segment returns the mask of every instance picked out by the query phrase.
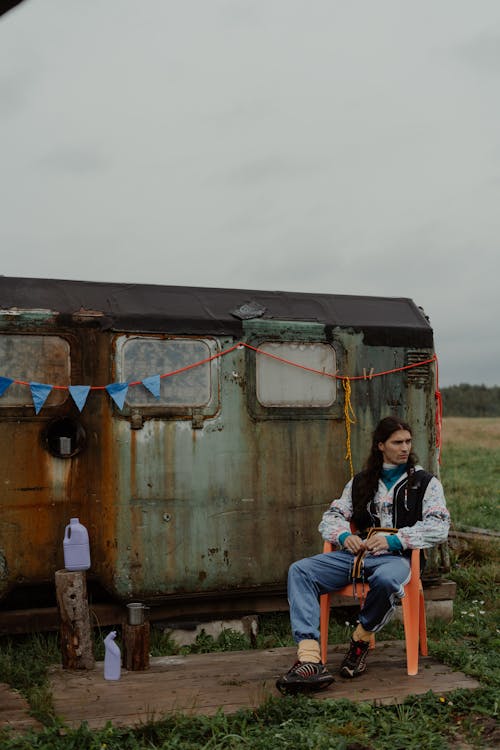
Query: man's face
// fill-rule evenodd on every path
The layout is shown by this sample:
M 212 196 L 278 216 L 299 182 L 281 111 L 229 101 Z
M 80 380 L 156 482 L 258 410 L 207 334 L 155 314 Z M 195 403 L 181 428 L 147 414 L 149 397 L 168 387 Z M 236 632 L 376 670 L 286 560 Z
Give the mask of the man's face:
M 389 463 L 397 465 L 406 463 L 409 455 L 411 451 L 412 437 L 410 432 L 406 430 L 397 430 L 384 442 L 379 442 L 378 447 L 382 453 L 384 463 Z

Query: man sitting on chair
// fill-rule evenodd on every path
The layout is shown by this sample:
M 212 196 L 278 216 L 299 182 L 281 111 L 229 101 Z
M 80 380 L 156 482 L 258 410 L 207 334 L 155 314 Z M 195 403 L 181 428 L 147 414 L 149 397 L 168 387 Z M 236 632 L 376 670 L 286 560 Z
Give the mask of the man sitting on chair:
M 371 449 L 363 470 L 347 483 L 340 498 L 333 501 L 323 516 L 319 529 L 324 539 L 332 543 L 336 550 L 297 561 L 290 566 L 288 577 L 288 596 L 293 637 L 298 644 L 298 659 L 288 672 L 277 680 L 276 686 L 283 693 L 317 690 L 327 687 L 335 680 L 321 661 L 319 626 L 320 612 L 319 595 L 343 588 L 352 581 L 355 561 L 362 566 L 363 576 L 370 588 L 351 639 L 350 647 L 341 664 L 340 675 L 351 679 L 365 672 L 370 637 L 387 623 L 394 613 L 395 599 L 404 595 L 404 585 L 410 580 L 410 555 L 413 548 L 429 548 L 445 541 L 449 531 L 449 516 L 441 483 L 437 478 L 422 469 L 412 451 L 412 433 L 409 425 L 394 417 L 386 417 L 380 421 L 373 434 Z M 368 530 L 373 527 L 381 530 L 368 537 Z M 351 533 L 351 522 L 359 532 Z

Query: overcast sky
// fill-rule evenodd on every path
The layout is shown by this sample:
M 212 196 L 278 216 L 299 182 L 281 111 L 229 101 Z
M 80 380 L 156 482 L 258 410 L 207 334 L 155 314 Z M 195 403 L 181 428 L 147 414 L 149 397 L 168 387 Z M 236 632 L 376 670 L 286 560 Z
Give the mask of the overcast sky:
M 123 0 L 28 0 L 0 18 L 0 274 L 18 276 L 411 297 L 431 317 L 440 364 L 441 386 L 462 382 L 500 384 L 500 8 L 499 0 Z

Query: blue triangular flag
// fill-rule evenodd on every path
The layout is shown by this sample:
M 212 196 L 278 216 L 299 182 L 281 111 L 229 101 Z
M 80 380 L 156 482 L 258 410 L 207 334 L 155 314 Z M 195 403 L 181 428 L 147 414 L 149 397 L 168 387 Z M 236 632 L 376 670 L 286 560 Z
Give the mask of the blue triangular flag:
M 80 412 L 81 412 L 85 404 L 88 394 L 90 390 L 90 386 L 69 385 L 69 391 L 72 397 Z
M 35 382 L 30 382 L 30 387 L 35 409 L 36 414 L 38 414 L 42 408 L 52 389 L 51 385 Z
M 158 399 L 160 396 L 160 378 L 159 374 L 154 376 L 148 377 L 142 380 L 142 384 L 151 392 L 154 397 Z
M 5 377 L 1 377 L 0 375 L 0 395 L 1 397 L 13 381 L 11 378 Z
M 128 383 L 113 383 L 105 386 L 107 391 L 111 397 L 115 402 L 120 410 L 122 409 L 125 401 L 128 389 Z

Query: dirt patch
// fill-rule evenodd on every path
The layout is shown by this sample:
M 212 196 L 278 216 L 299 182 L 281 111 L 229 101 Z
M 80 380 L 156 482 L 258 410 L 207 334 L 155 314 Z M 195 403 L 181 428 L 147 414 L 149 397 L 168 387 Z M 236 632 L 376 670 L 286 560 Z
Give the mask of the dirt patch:
M 470 445 L 476 447 L 488 448 L 493 449 L 500 448 L 500 418 L 476 418 L 454 417 L 447 417 L 443 419 L 443 428 L 442 432 L 443 446 L 452 445 Z
M 484 750 L 494 750 L 500 747 L 500 727 L 496 719 L 492 717 L 486 717 L 478 715 L 474 719 L 476 732 L 480 733 L 481 748 Z M 458 750 L 472 750 L 473 747 L 477 747 L 477 744 L 470 744 L 458 727 L 453 732 L 454 747 Z M 457 726 L 461 723 L 461 719 L 457 719 Z

